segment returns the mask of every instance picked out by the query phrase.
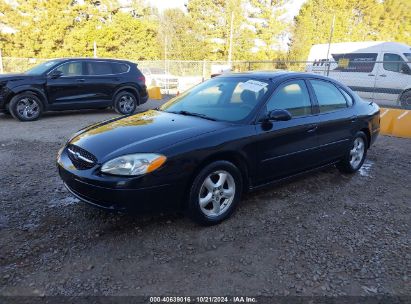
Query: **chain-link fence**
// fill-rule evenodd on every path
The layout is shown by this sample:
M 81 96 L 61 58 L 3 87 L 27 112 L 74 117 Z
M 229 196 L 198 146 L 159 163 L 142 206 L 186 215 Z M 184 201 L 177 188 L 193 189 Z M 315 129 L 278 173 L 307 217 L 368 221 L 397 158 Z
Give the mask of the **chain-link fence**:
M 398 107 L 411 108 L 411 62 L 403 60 L 391 60 L 384 57 L 384 61 L 370 61 L 360 57 L 356 58 L 341 58 L 337 61 L 329 61 L 325 60 L 315 61 L 234 61 L 230 64 L 225 61 L 178 61 L 174 60 L 142 61 L 135 61 L 146 77 L 148 85 L 160 86 L 164 94 L 173 94 L 183 91 L 215 75 L 230 71 L 234 72 L 255 71 L 271 71 L 282 70 L 313 73 L 328 76 L 335 79 L 348 86 L 359 94 L 362 98 L 374 101 L 381 105 Z M 0 71 L 7 73 L 20 73 L 48 59 L 16 58 L 3 57 L 0 63 Z

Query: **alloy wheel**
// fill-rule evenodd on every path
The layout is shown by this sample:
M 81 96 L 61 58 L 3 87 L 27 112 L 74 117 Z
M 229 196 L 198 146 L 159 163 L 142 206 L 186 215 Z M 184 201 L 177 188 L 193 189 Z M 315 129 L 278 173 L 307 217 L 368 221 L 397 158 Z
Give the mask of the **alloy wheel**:
M 18 101 L 16 109 L 17 109 L 18 114 L 22 117 L 26 119 L 32 119 L 33 117 L 37 117 L 40 113 L 40 106 L 36 100 L 32 98 L 26 97 Z
M 127 94 L 121 97 L 119 103 L 119 108 L 120 108 L 122 113 L 127 114 L 129 114 L 134 110 L 135 106 L 135 98 L 132 96 Z
M 353 147 L 350 151 L 350 165 L 351 165 L 353 169 L 355 169 L 360 165 L 362 160 L 364 156 L 365 150 L 365 143 L 363 138 L 361 137 L 357 137 L 354 141 Z
M 222 170 L 218 170 L 208 175 L 205 179 L 200 189 L 198 200 L 199 205 L 202 212 L 206 215 L 210 217 L 216 217 L 222 214 L 229 208 L 233 201 L 235 196 L 236 190 L 235 182 L 233 176 L 229 172 Z

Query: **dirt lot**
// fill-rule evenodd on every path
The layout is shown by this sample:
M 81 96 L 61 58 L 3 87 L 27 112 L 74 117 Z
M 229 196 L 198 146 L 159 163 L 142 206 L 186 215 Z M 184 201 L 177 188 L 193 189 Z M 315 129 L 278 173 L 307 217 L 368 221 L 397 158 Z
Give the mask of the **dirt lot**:
M 178 215 L 135 216 L 106 213 L 87 206 L 71 196 L 65 189 L 57 174 L 55 160 L 57 150 L 73 132 L 86 125 L 114 116 L 113 111 L 86 111 L 60 114 L 49 114 L 39 121 L 32 123 L 19 123 L 8 117 L 0 116 L 0 295 L 272 295 L 411 295 L 411 252 L 410 248 L 411 200 L 410 172 L 411 168 L 411 140 L 381 136 L 369 153 L 368 160 L 360 173 L 351 176 L 340 174 L 334 167 L 280 186 L 269 188 L 247 196 L 233 217 L 220 225 L 207 228 L 198 226 Z M 152 101 L 147 107 L 156 107 L 158 102 Z

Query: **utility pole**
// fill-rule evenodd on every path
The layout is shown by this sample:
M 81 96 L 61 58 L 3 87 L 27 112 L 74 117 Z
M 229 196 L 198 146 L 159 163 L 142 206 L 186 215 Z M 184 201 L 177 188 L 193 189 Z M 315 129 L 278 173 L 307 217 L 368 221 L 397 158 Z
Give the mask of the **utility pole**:
M 0 74 L 3 74 L 4 71 L 3 68 L 2 53 L 2 50 L 0 48 Z
M 326 61 L 327 59 L 327 68 L 326 75 L 329 76 L 330 66 L 330 62 L 329 58 L 330 50 L 332 39 L 333 34 L 334 30 L 335 20 L 335 13 L 334 13 L 331 26 L 329 40 L 328 45 L 327 56 Z
M 97 58 L 97 46 L 96 41 L 94 41 L 93 46 L 93 52 L 94 58 Z
M 229 49 L 228 58 L 228 62 L 230 65 L 231 67 L 232 57 L 232 48 L 233 32 L 233 24 L 234 16 L 234 12 L 232 12 L 231 15 L 231 19 L 230 32 Z

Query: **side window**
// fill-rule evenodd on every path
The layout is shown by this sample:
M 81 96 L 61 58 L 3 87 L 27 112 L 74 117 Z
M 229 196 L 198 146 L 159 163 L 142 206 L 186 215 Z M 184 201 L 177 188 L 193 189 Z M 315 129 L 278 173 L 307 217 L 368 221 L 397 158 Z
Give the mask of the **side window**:
M 113 71 L 111 63 L 107 62 L 97 61 L 91 61 L 86 63 L 88 74 L 89 75 L 108 75 L 113 74 Z
M 112 63 L 112 68 L 113 74 L 117 74 L 126 73 L 128 72 L 130 68 L 129 65 L 128 65 L 124 63 Z
M 320 111 L 321 113 L 334 111 L 340 109 L 347 107 L 347 102 L 340 90 L 332 84 L 328 82 L 319 80 L 310 80 L 311 85 L 312 85 L 319 104 Z
M 344 72 L 358 72 L 369 73 L 373 71 L 377 57 L 377 53 L 350 53 L 346 54 L 332 54 L 333 59 L 338 63 L 338 67 L 334 70 Z
M 76 61 L 78 62 L 72 62 L 66 63 L 56 68 L 57 71 L 61 71 L 63 74 L 63 76 L 69 76 L 67 77 L 74 76 L 79 76 L 84 75 L 83 70 L 83 66 L 82 62 Z
M 277 109 L 284 109 L 289 111 L 294 117 L 299 116 L 311 115 L 311 104 L 309 94 L 306 86 L 303 80 L 296 80 L 295 81 L 291 81 L 281 85 L 270 98 L 267 104 L 267 112 Z
M 401 56 L 397 55 L 398 54 L 385 53 L 383 57 L 383 68 L 388 71 L 399 72 L 401 72 L 401 68 L 404 62 L 404 61 Z

